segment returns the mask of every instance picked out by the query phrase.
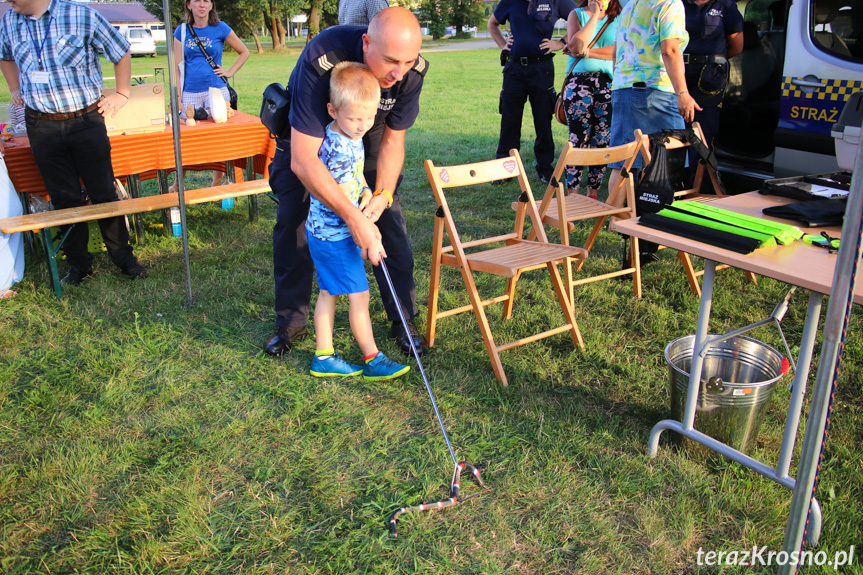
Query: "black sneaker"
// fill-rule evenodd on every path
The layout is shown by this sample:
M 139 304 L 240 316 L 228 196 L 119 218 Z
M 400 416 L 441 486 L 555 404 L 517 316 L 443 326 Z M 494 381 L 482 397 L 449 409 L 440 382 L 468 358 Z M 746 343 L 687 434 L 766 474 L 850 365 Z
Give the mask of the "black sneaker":
M 550 182 L 551 178 L 551 174 L 539 174 L 539 178 L 542 183 L 547 184 Z
M 495 186 L 499 186 L 502 185 L 507 182 L 511 181 L 514 178 L 508 178 L 504 179 L 491 181 L 491 185 Z
M 146 279 L 148 275 L 147 269 L 140 265 L 136 259 L 132 259 L 123 266 L 123 272 L 129 276 L 130 276 L 131 280 L 142 279 Z
M 67 272 L 60 280 L 63 285 L 76 286 L 80 285 L 83 280 L 93 275 L 93 268 L 83 269 L 71 267 Z

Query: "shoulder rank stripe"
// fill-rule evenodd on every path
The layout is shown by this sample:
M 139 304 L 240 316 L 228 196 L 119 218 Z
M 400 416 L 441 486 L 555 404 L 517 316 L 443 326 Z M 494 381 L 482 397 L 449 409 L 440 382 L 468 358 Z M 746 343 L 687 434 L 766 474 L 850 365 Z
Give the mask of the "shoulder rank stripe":
M 417 59 L 415 64 L 412 69 L 419 73 L 420 75 L 424 77 L 428 70 L 429 66 L 429 62 L 420 55 L 419 55 Z
M 312 65 L 319 75 L 322 76 L 330 72 L 338 63 L 347 59 L 346 54 L 341 50 L 334 50 L 323 55 L 312 61 Z

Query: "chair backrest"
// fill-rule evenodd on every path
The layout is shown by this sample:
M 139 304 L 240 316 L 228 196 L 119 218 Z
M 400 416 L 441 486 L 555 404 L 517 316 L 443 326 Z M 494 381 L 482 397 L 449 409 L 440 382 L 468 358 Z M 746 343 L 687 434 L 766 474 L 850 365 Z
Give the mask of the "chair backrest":
M 623 169 L 626 173 L 630 172 L 632 166 L 641 150 L 650 146 L 646 136 L 638 128 L 634 132 L 634 140 L 629 143 L 614 147 L 596 148 L 574 148 L 570 142 L 566 142 L 563 150 L 553 173 L 555 175 L 548 184 L 550 188 L 558 188 L 563 183 L 557 180 L 563 176 L 566 166 L 580 166 L 585 167 L 609 164 L 624 161 Z M 621 208 L 626 195 L 620 193 L 627 179 L 623 177 L 618 179 L 614 189 L 609 188 L 609 195 L 606 203 Z M 551 199 L 551 195 L 547 192 L 539 213 L 545 213 L 546 199 Z
M 699 161 L 696 171 L 692 188 L 676 191 L 674 195 L 676 199 L 684 199 L 699 195 L 701 187 L 701 183 L 705 175 L 710 179 L 716 195 L 725 195 L 721 184 L 716 173 L 703 162 Z M 665 146 L 667 150 L 673 150 L 688 147 L 689 143 L 670 136 Z M 649 149 L 649 137 L 645 135 L 643 139 L 643 146 L 641 151 L 644 159 L 644 166 L 650 163 L 651 157 Z M 693 122 L 691 127 L 701 141 L 705 143 L 705 138 L 702 130 L 698 122 Z
M 517 150 L 512 149 L 509 157 L 467 164 L 446 166 L 436 166 L 432 160 L 426 160 L 424 164 L 437 203 L 442 213 L 453 250 L 464 255 L 463 248 L 471 246 L 523 238 L 525 217 L 529 215 L 533 230 L 537 231 L 538 241 L 548 242 L 524 168 Z M 505 235 L 472 241 L 462 245 L 444 190 L 486 183 L 507 178 L 517 178 L 521 192 L 516 213 L 514 231 Z

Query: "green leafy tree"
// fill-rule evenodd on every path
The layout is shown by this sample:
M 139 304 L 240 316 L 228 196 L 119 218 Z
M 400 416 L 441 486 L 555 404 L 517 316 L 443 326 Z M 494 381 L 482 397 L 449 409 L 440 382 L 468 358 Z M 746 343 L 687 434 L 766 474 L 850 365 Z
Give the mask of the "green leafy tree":
M 421 5 L 420 10 L 420 17 L 422 21 L 428 24 L 429 32 L 435 40 L 442 38 L 445 36 L 449 0 L 424 0 Z
M 469 37 L 469 33 L 462 30 L 464 26 L 478 26 L 484 15 L 483 4 L 478 0 L 425 0 L 420 6 L 420 16 L 423 21 L 428 23 L 430 33 L 434 39 L 439 39 L 445 36 L 447 26 L 451 25 L 455 27 L 457 38 Z
M 449 20 L 456 30 L 456 38 L 469 37 L 470 33 L 462 31 L 464 26 L 478 26 L 484 15 L 484 9 L 482 3 L 478 0 L 448 0 L 449 6 Z

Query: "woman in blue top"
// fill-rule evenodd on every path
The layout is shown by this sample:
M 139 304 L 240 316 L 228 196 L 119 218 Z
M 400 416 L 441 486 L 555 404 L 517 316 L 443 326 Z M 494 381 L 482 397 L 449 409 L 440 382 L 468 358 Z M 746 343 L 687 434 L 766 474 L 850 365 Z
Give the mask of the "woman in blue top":
M 568 122 L 570 143 L 577 148 L 593 147 L 600 148 L 609 146 L 612 109 L 611 104 L 611 85 L 612 63 L 616 25 L 615 19 L 622 9 L 619 0 L 588 0 L 586 7 L 577 8 L 568 15 L 568 37 L 567 48 L 570 54 L 566 68 L 573 76 L 564 89 L 564 105 Z M 605 169 L 604 165 L 589 168 L 588 177 L 588 196 L 595 199 L 603 180 Z M 566 183 L 570 193 L 578 193 L 581 181 L 582 171 L 579 166 L 567 166 Z M 608 20 L 610 21 L 592 47 L 587 48 Z
M 174 32 L 174 53 L 177 66 L 177 84 L 181 106 L 181 114 L 190 104 L 193 108 L 208 107 L 209 87 L 219 88 L 226 102 L 230 101 L 225 78 L 230 78 L 239 71 L 249 57 L 249 50 L 227 24 L 220 22 L 213 0 L 186 0 L 186 22 L 178 26 Z M 225 42 L 238 54 L 233 65 L 226 69 L 222 67 L 222 55 Z M 192 26 L 201 43 L 217 65 L 215 69 L 211 67 L 200 50 L 190 30 Z M 222 172 L 214 172 L 213 185 L 218 185 L 221 180 Z M 179 71 L 179 62 L 185 63 L 183 76 Z M 185 44 L 182 41 L 185 27 Z

